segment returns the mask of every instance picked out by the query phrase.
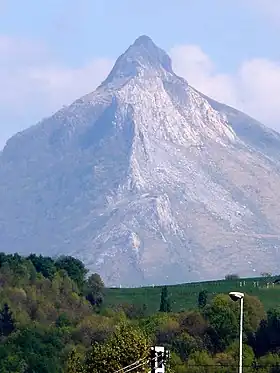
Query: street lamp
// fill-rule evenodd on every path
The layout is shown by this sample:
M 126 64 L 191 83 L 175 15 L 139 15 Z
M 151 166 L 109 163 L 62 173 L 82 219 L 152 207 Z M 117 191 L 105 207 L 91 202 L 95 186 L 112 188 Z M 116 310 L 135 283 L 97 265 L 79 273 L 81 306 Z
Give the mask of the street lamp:
M 230 298 L 235 302 L 240 300 L 240 322 L 239 341 L 239 373 L 242 373 L 242 356 L 243 338 L 243 311 L 244 297 L 244 293 L 234 291 L 229 293 Z

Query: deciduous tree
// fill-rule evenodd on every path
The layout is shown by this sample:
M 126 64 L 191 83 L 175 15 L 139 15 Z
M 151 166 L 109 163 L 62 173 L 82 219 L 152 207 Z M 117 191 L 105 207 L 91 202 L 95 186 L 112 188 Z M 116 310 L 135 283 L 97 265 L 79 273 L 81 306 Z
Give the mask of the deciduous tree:
M 37 272 L 41 273 L 44 277 L 51 279 L 52 279 L 56 271 L 55 264 L 53 259 L 49 257 L 45 257 L 41 255 L 37 256 L 36 254 L 32 254 L 26 258 L 28 259 L 26 260 L 30 260 L 33 264 Z
M 216 350 L 221 351 L 226 348 L 229 344 L 237 338 L 238 334 L 238 324 L 239 326 L 238 316 L 232 304 L 228 303 L 230 302 L 228 295 L 218 295 L 211 301 L 210 305 L 205 307 L 204 311 L 204 315 L 209 322 L 212 329 L 209 330 L 212 342 Z
M 104 297 L 104 290 L 105 288 L 104 283 L 99 274 L 95 273 L 91 275 L 90 275 L 86 282 L 85 287 L 85 291 L 87 300 L 93 305 L 99 307 L 102 305 Z
M 149 353 L 150 345 L 148 338 L 142 333 L 140 329 L 134 327 L 126 323 L 124 323 L 119 326 L 113 335 L 105 344 L 95 343 L 86 359 L 84 368 L 86 373 L 112 373 L 120 369 L 139 361 L 144 365 L 140 367 L 136 370 L 139 372 L 146 372 L 150 369 L 147 363 Z
M 59 258 L 58 258 L 55 263 L 57 269 L 61 269 L 66 271 L 69 277 L 78 285 L 80 290 L 82 290 L 85 282 L 85 277 L 87 273 L 87 270 L 82 262 L 79 260 L 70 256 L 63 256 Z

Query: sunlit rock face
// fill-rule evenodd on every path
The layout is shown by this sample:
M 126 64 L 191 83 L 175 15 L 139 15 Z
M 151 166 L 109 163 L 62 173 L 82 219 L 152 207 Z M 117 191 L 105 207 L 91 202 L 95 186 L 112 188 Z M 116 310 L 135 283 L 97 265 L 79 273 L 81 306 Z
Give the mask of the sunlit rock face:
M 0 155 L 0 251 L 26 253 L 34 252 L 54 256 L 63 254 L 72 255 L 82 260 L 90 270 L 101 274 L 108 286 L 131 286 L 183 282 L 224 277 L 228 273 L 247 275 L 278 271 L 280 214 L 280 135 L 240 112 L 216 102 L 200 93 L 173 72 L 170 57 L 146 36 L 142 36 L 119 58 L 106 80 L 93 92 L 79 99 L 50 117 L 11 138 Z

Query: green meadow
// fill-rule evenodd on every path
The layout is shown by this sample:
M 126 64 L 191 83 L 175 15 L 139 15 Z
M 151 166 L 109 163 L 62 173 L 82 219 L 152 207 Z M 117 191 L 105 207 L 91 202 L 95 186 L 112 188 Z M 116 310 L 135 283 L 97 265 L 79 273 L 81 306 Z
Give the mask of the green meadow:
M 184 310 L 193 308 L 197 306 L 198 295 L 201 290 L 207 290 L 209 299 L 215 295 L 221 293 L 227 293 L 231 291 L 240 291 L 246 294 L 257 296 L 262 302 L 266 309 L 280 305 L 280 284 L 272 284 L 280 276 L 270 276 L 272 277 L 245 278 L 233 280 L 222 280 L 172 285 L 168 286 L 168 290 L 172 306 L 172 311 L 177 312 Z M 106 289 L 104 306 L 109 307 L 127 304 L 132 304 L 140 307 L 145 304 L 149 313 L 153 313 L 158 311 L 162 286 L 157 286 L 153 287 L 129 288 L 108 288 Z

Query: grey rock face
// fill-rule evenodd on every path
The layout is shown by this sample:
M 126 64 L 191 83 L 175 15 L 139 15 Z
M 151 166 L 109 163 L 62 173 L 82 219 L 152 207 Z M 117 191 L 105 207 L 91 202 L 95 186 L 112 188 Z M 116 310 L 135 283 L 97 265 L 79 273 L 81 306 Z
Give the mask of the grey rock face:
M 280 135 L 240 112 L 210 99 L 194 89 L 183 79 L 173 74 L 170 57 L 147 37 L 142 36 L 119 58 L 108 77 L 96 90 L 34 126 L 11 137 L 0 156 L 0 251 L 26 253 L 34 252 L 54 256 L 64 254 L 72 255 L 82 259 L 90 270 L 99 272 L 107 284 L 128 286 L 182 282 L 222 277 L 231 272 L 247 275 L 278 271 L 280 214 L 278 206 L 280 199 Z

